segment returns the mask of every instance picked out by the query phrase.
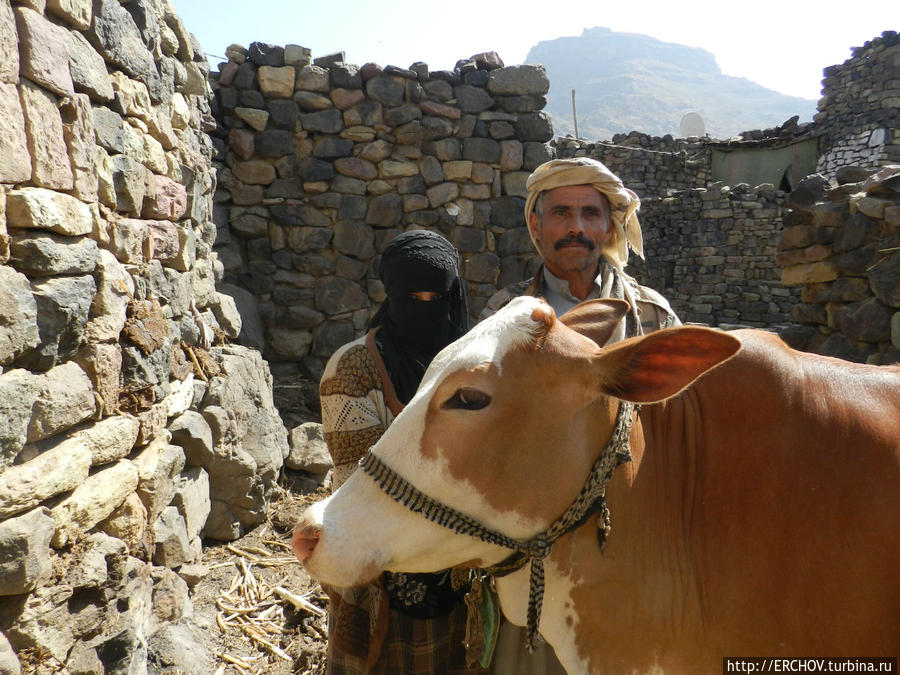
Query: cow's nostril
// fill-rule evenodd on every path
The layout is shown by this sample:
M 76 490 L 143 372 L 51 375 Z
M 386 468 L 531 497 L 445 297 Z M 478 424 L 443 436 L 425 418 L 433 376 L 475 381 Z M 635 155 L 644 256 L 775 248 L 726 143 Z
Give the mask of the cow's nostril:
M 321 528 L 311 525 L 299 525 L 295 528 L 292 539 L 293 549 L 300 562 L 305 562 L 313 552 L 319 540 L 321 532 Z

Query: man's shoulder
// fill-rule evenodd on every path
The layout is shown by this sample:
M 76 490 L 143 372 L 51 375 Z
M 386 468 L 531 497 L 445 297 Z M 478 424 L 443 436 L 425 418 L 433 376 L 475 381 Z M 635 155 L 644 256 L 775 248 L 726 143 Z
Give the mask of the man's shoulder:
M 653 324 L 652 330 L 678 325 L 681 323 L 669 302 L 661 293 L 650 287 L 639 284 L 637 280 L 627 274 L 623 274 L 631 289 L 636 303 L 640 305 L 650 305 L 655 311 L 655 317 L 646 319 Z
M 671 307 L 668 301 L 661 293 L 650 287 L 641 285 L 634 281 L 633 287 L 635 290 L 635 295 L 639 302 L 640 301 L 651 303 L 659 306 L 671 312 Z
M 492 315 L 515 298 L 528 294 L 535 282 L 535 278 L 531 277 L 522 281 L 511 284 L 495 292 L 489 299 L 485 307 L 478 316 L 480 321 Z

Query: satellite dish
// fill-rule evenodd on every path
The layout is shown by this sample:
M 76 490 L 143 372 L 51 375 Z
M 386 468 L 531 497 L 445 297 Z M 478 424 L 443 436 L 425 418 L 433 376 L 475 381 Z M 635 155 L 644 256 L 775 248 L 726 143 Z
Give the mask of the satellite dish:
M 689 112 L 682 117 L 680 125 L 680 135 L 683 137 L 689 137 L 693 136 L 700 137 L 705 135 L 705 124 L 703 119 L 697 112 Z

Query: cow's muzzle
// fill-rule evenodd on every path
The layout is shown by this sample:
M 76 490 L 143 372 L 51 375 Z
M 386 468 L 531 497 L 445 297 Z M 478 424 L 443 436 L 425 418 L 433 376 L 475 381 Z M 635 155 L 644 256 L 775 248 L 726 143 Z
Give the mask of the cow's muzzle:
M 302 523 L 297 525 L 294 531 L 292 539 L 293 550 L 301 563 L 305 562 L 312 554 L 320 539 L 321 533 L 321 527 L 309 523 L 305 524 Z

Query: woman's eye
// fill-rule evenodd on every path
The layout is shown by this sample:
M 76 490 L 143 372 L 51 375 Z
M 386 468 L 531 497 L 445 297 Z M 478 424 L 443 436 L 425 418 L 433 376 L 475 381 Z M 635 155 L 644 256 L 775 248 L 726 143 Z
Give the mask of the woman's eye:
M 409 297 L 412 299 L 426 302 L 428 301 L 437 300 L 442 298 L 442 294 L 436 292 L 426 291 L 412 292 Z
M 450 409 L 479 410 L 485 408 L 491 401 L 491 397 L 486 393 L 473 389 L 459 389 L 443 404 L 443 408 Z

